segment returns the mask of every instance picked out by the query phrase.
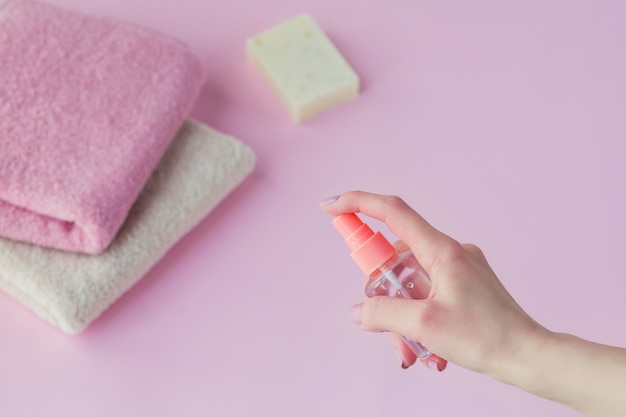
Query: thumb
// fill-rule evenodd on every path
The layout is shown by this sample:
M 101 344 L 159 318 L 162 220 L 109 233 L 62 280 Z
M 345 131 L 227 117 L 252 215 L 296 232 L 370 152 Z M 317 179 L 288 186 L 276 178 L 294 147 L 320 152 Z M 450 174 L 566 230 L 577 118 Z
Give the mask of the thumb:
M 362 329 L 375 332 L 391 332 L 403 335 L 414 340 L 419 340 L 423 332 L 423 322 L 424 310 L 429 300 L 412 300 L 393 297 L 379 296 L 365 299 L 363 303 L 352 307 L 351 314 L 352 318 Z

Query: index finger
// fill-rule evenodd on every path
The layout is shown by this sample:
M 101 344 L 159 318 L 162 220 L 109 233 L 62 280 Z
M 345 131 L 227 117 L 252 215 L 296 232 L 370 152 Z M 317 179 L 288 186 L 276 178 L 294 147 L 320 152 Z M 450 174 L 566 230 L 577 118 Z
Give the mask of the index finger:
M 381 221 L 387 225 L 390 231 L 409 246 L 425 269 L 429 271 L 437 258 L 437 254 L 445 246 L 455 241 L 432 226 L 403 200 L 399 197 L 382 195 L 360 191 L 351 191 L 342 194 L 334 202 L 322 206 L 325 211 L 334 216 L 346 213 L 361 213 Z

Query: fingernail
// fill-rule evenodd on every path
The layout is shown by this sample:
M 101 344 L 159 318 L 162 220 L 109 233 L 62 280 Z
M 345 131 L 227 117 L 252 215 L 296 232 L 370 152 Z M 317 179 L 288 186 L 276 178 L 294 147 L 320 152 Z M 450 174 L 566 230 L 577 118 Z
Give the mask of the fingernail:
M 336 195 L 324 199 L 318 204 L 323 207 L 329 205 L 335 202 L 339 199 L 340 195 Z
M 438 372 L 440 372 L 437 362 L 433 360 L 428 360 L 427 363 L 427 365 L 429 368 Z
M 362 304 L 358 304 L 354 305 L 350 308 L 349 313 L 350 318 L 355 324 L 360 325 L 361 323 L 361 317 L 360 313 L 361 313 Z
M 399 353 L 397 353 L 397 356 L 402 368 L 403 369 L 407 369 L 408 367 L 404 362 L 404 360 L 403 359 Z

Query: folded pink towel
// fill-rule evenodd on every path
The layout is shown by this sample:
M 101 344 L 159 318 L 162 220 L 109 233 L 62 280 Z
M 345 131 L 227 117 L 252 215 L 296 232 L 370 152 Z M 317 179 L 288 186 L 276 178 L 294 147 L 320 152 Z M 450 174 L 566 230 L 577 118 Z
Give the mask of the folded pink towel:
M 69 333 L 79 333 L 140 279 L 169 249 L 173 244 L 193 227 L 246 178 L 254 168 L 255 156 L 252 150 L 240 141 L 193 120 L 187 120 L 177 134 L 130 211 L 126 220 L 110 246 L 99 255 L 90 255 L 50 249 L 0 238 L 0 290 L 8 293 L 49 322 Z M 207 271 L 206 279 L 212 279 Z
M 200 62 L 183 44 L 158 34 L 109 19 L 88 16 L 30 0 L 13 0 L 0 7 L 0 236 L 70 251 L 99 253 L 109 245 L 129 212 L 130 208 L 194 103 L 203 81 L 203 70 Z

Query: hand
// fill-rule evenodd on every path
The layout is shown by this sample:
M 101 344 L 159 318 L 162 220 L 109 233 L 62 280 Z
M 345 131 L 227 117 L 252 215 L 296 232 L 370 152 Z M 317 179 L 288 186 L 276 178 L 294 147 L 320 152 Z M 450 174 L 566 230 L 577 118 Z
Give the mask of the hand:
M 335 215 L 351 212 L 359 212 L 385 222 L 393 233 L 402 240 L 395 245 L 401 249 L 409 247 L 431 277 L 432 287 L 429 297 L 424 300 L 408 300 L 399 298 L 379 297 L 364 300 L 360 310 L 360 325 L 363 329 L 373 331 L 388 331 L 419 341 L 432 352 L 439 356 L 471 370 L 496 375 L 498 364 L 517 352 L 531 333 L 539 333 L 545 330 L 529 317 L 512 298 L 495 275 L 481 251 L 476 246 L 468 244 L 462 245 L 434 228 L 398 197 L 384 196 L 361 192 L 344 193 L 337 201 L 323 206 L 328 213 Z M 416 358 L 397 335 L 392 341 L 406 367 L 416 362 Z
M 385 297 L 366 298 L 357 312 L 361 328 L 371 331 L 389 331 L 421 342 L 427 349 L 441 357 L 468 369 L 483 373 L 548 399 L 564 404 L 591 416 L 626 416 L 626 410 L 626 349 L 598 344 L 570 335 L 551 332 L 529 317 L 506 290 L 489 265 L 481 250 L 473 244 L 461 244 L 430 225 L 400 198 L 353 191 L 321 203 L 324 210 L 332 215 L 359 212 L 385 222 L 391 231 L 402 240 L 398 244 L 409 248 L 430 276 L 433 285 L 428 298 L 421 300 Z M 393 343 L 406 366 L 415 363 L 416 357 L 411 353 L 398 336 L 394 336 Z

